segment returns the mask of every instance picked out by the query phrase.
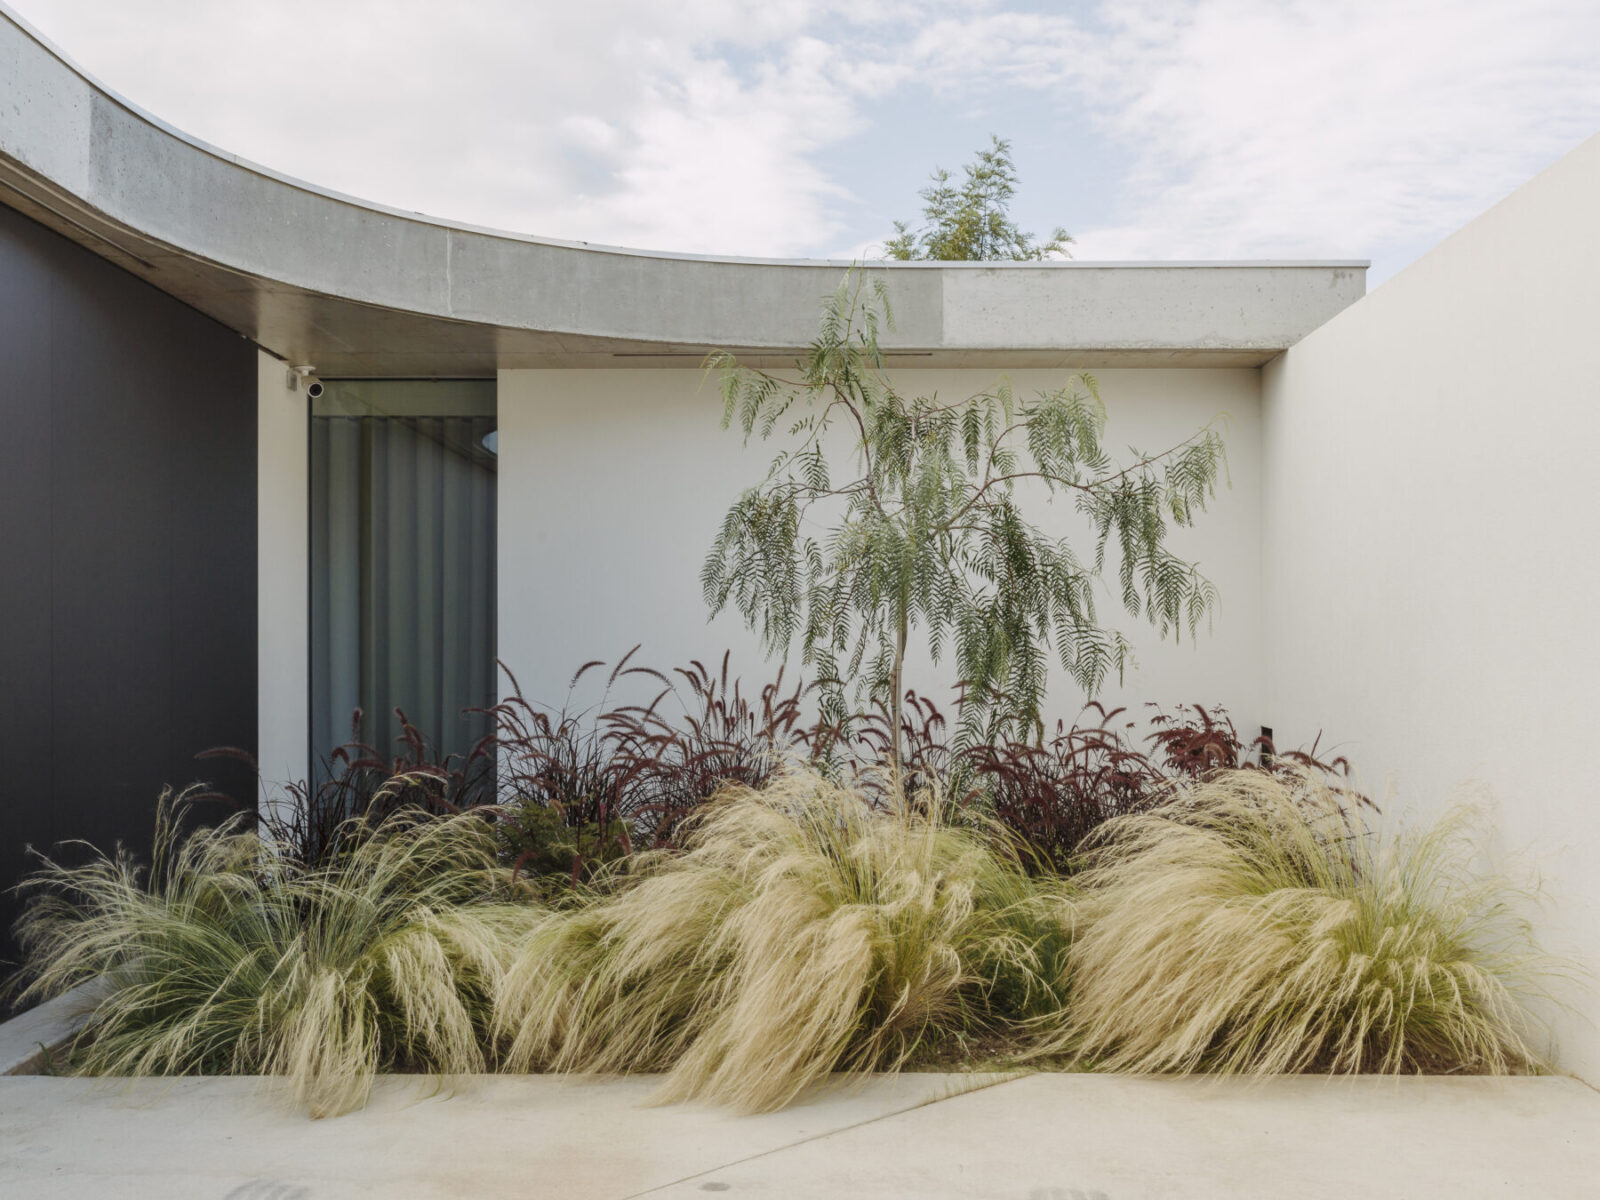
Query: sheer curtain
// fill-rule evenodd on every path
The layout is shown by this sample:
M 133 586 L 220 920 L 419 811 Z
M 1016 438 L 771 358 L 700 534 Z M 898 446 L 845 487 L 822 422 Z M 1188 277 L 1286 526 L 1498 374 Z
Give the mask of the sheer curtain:
M 495 690 L 495 457 L 493 452 L 494 384 L 489 382 L 349 381 L 331 384 L 313 411 L 311 438 L 311 545 L 312 749 L 316 773 L 334 749 L 352 738 L 352 713 L 362 711 L 356 738 L 386 755 L 394 754 L 400 734 L 399 708 L 439 754 L 466 755 L 488 729 L 487 718 L 463 710 L 492 704 Z

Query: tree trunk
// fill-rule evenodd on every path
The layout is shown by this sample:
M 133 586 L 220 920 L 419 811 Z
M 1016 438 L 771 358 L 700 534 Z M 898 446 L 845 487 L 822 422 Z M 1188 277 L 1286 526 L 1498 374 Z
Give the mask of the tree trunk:
M 891 766 L 898 786 L 904 787 L 904 757 L 902 751 L 903 700 L 904 694 L 903 671 L 908 635 L 908 614 L 903 608 L 899 615 L 896 644 L 890 680 L 891 751 Z

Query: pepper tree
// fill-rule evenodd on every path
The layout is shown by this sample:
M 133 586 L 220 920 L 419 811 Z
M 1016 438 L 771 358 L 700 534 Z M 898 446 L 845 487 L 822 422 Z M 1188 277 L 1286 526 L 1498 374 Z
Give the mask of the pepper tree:
M 879 338 L 892 319 L 885 283 L 853 270 L 824 306 L 819 335 L 792 374 L 745 367 L 732 354 L 713 354 L 707 366 L 720 373 L 724 426 L 780 445 L 763 480 L 746 490 L 727 511 L 703 565 L 701 582 L 713 615 L 732 605 L 772 655 L 785 656 L 798 637 L 806 664 L 817 671 L 825 716 L 846 723 L 869 702 L 882 703 L 892 722 L 891 767 L 900 768 L 906 657 L 913 637 L 923 638 L 935 663 L 952 656 L 963 692 L 962 731 L 966 737 L 1037 737 L 1051 660 L 1055 659 L 1090 696 L 1129 660 L 1129 640 L 1098 615 L 1095 594 L 1112 561 L 1121 606 L 1166 634 L 1194 633 L 1216 604 L 1216 589 L 1197 567 L 1167 547 L 1169 528 L 1190 525 L 1212 497 L 1226 458 L 1218 420 L 1157 454 L 1134 451 L 1119 465 L 1103 445 L 1107 415 L 1093 376 L 1076 374 L 1056 389 L 1022 397 L 1003 379 L 988 391 L 956 400 L 904 394 L 886 369 Z M 1090 533 L 1086 555 L 1033 521 L 1023 491 L 1070 497 Z

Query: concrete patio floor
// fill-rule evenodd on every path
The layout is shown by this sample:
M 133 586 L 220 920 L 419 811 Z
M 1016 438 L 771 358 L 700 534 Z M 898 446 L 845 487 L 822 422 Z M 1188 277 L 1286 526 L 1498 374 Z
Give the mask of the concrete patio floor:
M 0 1077 L 0 1196 L 22 1200 L 89 1197 L 134 1200 L 331 1200 L 344 1197 L 623 1200 L 630 1197 L 990 1197 L 1023 1200 L 1131 1200 L 1163 1197 L 1373 1200 L 1430 1196 L 1576 1198 L 1600 1197 L 1600 1093 L 1567 1078 L 1277 1078 L 1261 1082 L 1139 1079 L 1088 1075 L 972 1076 L 917 1074 L 827 1092 L 783 1112 L 747 1118 L 700 1107 L 646 1107 L 650 1079 L 570 1082 L 547 1077 L 487 1077 L 462 1081 L 452 1094 L 432 1094 L 414 1078 L 382 1079 L 367 1109 L 333 1120 L 313 1121 L 276 1103 L 253 1078 L 216 1078 L 110 1083 L 36 1076 Z

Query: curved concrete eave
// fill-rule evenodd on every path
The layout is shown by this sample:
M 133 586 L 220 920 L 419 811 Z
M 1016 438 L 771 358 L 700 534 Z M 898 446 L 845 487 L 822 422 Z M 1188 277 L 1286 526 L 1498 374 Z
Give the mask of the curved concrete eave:
M 736 349 L 760 360 L 784 360 L 814 336 L 820 299 L 834 291 L 847 264 L 674 255 L 547 240 L 460 225 L 362 202 L 266 170 L 174 130 L 97 83 L 0 4 L 0 201 L 64 234 L 293 362 L 312 364 L 326 376 L 485 376 L 502 367 L 693 364 L 712 348 Z M 897 325 L 884 344 L 909 365 L 1255 365 L 1273 357 L 1365 293 L 1365 261 L 1244 263 L 872 264 L 889 278 Z

